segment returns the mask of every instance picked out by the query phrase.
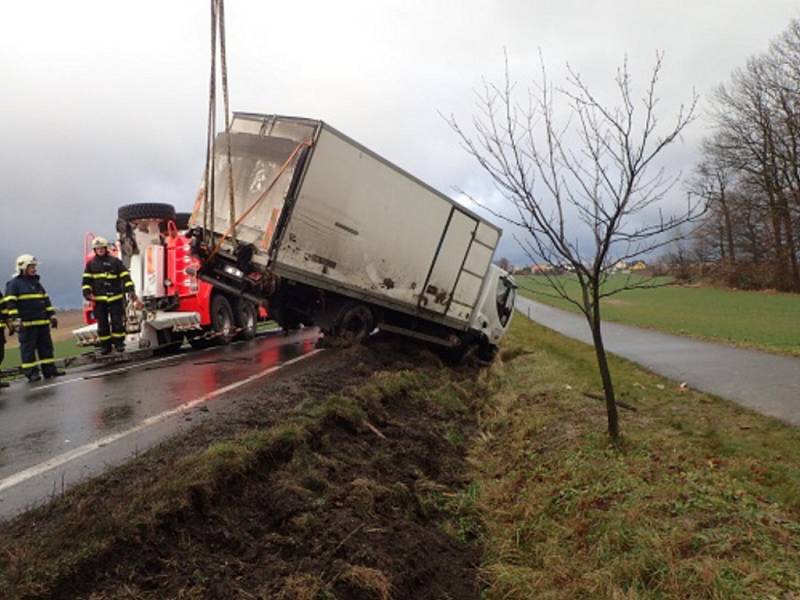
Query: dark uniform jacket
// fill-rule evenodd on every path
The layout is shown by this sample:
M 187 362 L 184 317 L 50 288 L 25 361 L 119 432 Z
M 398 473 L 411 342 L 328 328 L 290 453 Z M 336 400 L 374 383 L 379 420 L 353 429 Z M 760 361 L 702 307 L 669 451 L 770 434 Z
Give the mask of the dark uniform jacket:
M 54 316 L 55 310 L 52 306 L 49 296 L 40 282 L 38 276 L 17 275 L 6 284 L 5 303 L 7 318 L 12 319 L 20 319 L 24 327 L 50 325 L 50 319 Z
M 95 256 L 87 262 L 84 270 L 82 286 L 83 295 L 88 299 L 93 295 L 96 302 L 113 302 L 122 299 L 125 293 L 134 293 L 134 286 L 127 269 L 121 260 L 113 256 L 107 254 L 103 256 Z
M 7 306 L 6 303 L 6 299 L 0 291 L 0 343 L 5 343 L 5 335 L 6 321 L 9 319 Z

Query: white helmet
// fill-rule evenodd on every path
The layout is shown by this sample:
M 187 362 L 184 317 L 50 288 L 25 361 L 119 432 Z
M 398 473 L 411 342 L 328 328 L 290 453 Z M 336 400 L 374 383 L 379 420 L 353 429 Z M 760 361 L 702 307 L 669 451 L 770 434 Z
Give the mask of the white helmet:
M 24 272 L 28 266 L 34 265 L 38 265 L 38 260 L 32 255 L 28 254 L 24 254 L 19 256 L 16 260 L 16 268 L 18 272 Z
M 98 236 L 92 240 L 91 246 L 93 250 L 97 250 L 99 248 L 104 248 L 109 249 L 109 241 L 102 237 Z

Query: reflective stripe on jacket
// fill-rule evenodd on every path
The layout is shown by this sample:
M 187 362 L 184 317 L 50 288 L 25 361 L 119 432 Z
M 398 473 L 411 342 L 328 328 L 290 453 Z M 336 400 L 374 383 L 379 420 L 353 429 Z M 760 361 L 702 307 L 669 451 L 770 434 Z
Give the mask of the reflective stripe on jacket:
M 18 275 L 7 283 L 4 300 L 6 315 L 8 319 L 20 319 L 23 326 L 29 326 L 50 325 L 50 319 L 56 311 L 51 304 L 49 296 L 39 280 L 39 276 Z
M 0 291 L 0 331 L 6 327 L 6 322 L 9 318 L 6 303 L 6 299 Z
M 122 261 L 111 255 L 96 256 L 86 263 L 83 276 L 82 291 L 85 297 L 92 295 L 95 302 L 113 302 L 122 299 L 125 293 L 134 292 L 134 286 L 127 269 Z

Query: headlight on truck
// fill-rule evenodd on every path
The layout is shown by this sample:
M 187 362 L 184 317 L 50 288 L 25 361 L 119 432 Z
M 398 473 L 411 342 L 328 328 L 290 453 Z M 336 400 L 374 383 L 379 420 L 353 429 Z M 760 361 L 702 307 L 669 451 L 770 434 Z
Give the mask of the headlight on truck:
M 223 269 L 225 273 L 234 277 L 241 280 L 244 276 L 243 272 L 237 268 L 231 265 L 226 265 Z

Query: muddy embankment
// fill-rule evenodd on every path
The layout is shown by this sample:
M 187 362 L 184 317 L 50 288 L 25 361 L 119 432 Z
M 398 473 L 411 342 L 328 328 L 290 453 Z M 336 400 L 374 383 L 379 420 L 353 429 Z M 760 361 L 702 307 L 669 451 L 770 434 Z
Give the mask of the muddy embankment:
M 263 388 L 238 399 L 231 410 L 110 473 L 0 528 L 0 587 L 8 598 L 388 598 L 478 598 L 477 571 L 481 550 L 475 543 L 477 519 L 471 518 L 464 445 L 472 433 L 475 404 L 483 395 L 485 373 L 476 367 L 450 368 L 436 355 L 404 340 L 381 336 L 364 348 L 332 349 L 319 368 L 288 381 L 264 384 Z

